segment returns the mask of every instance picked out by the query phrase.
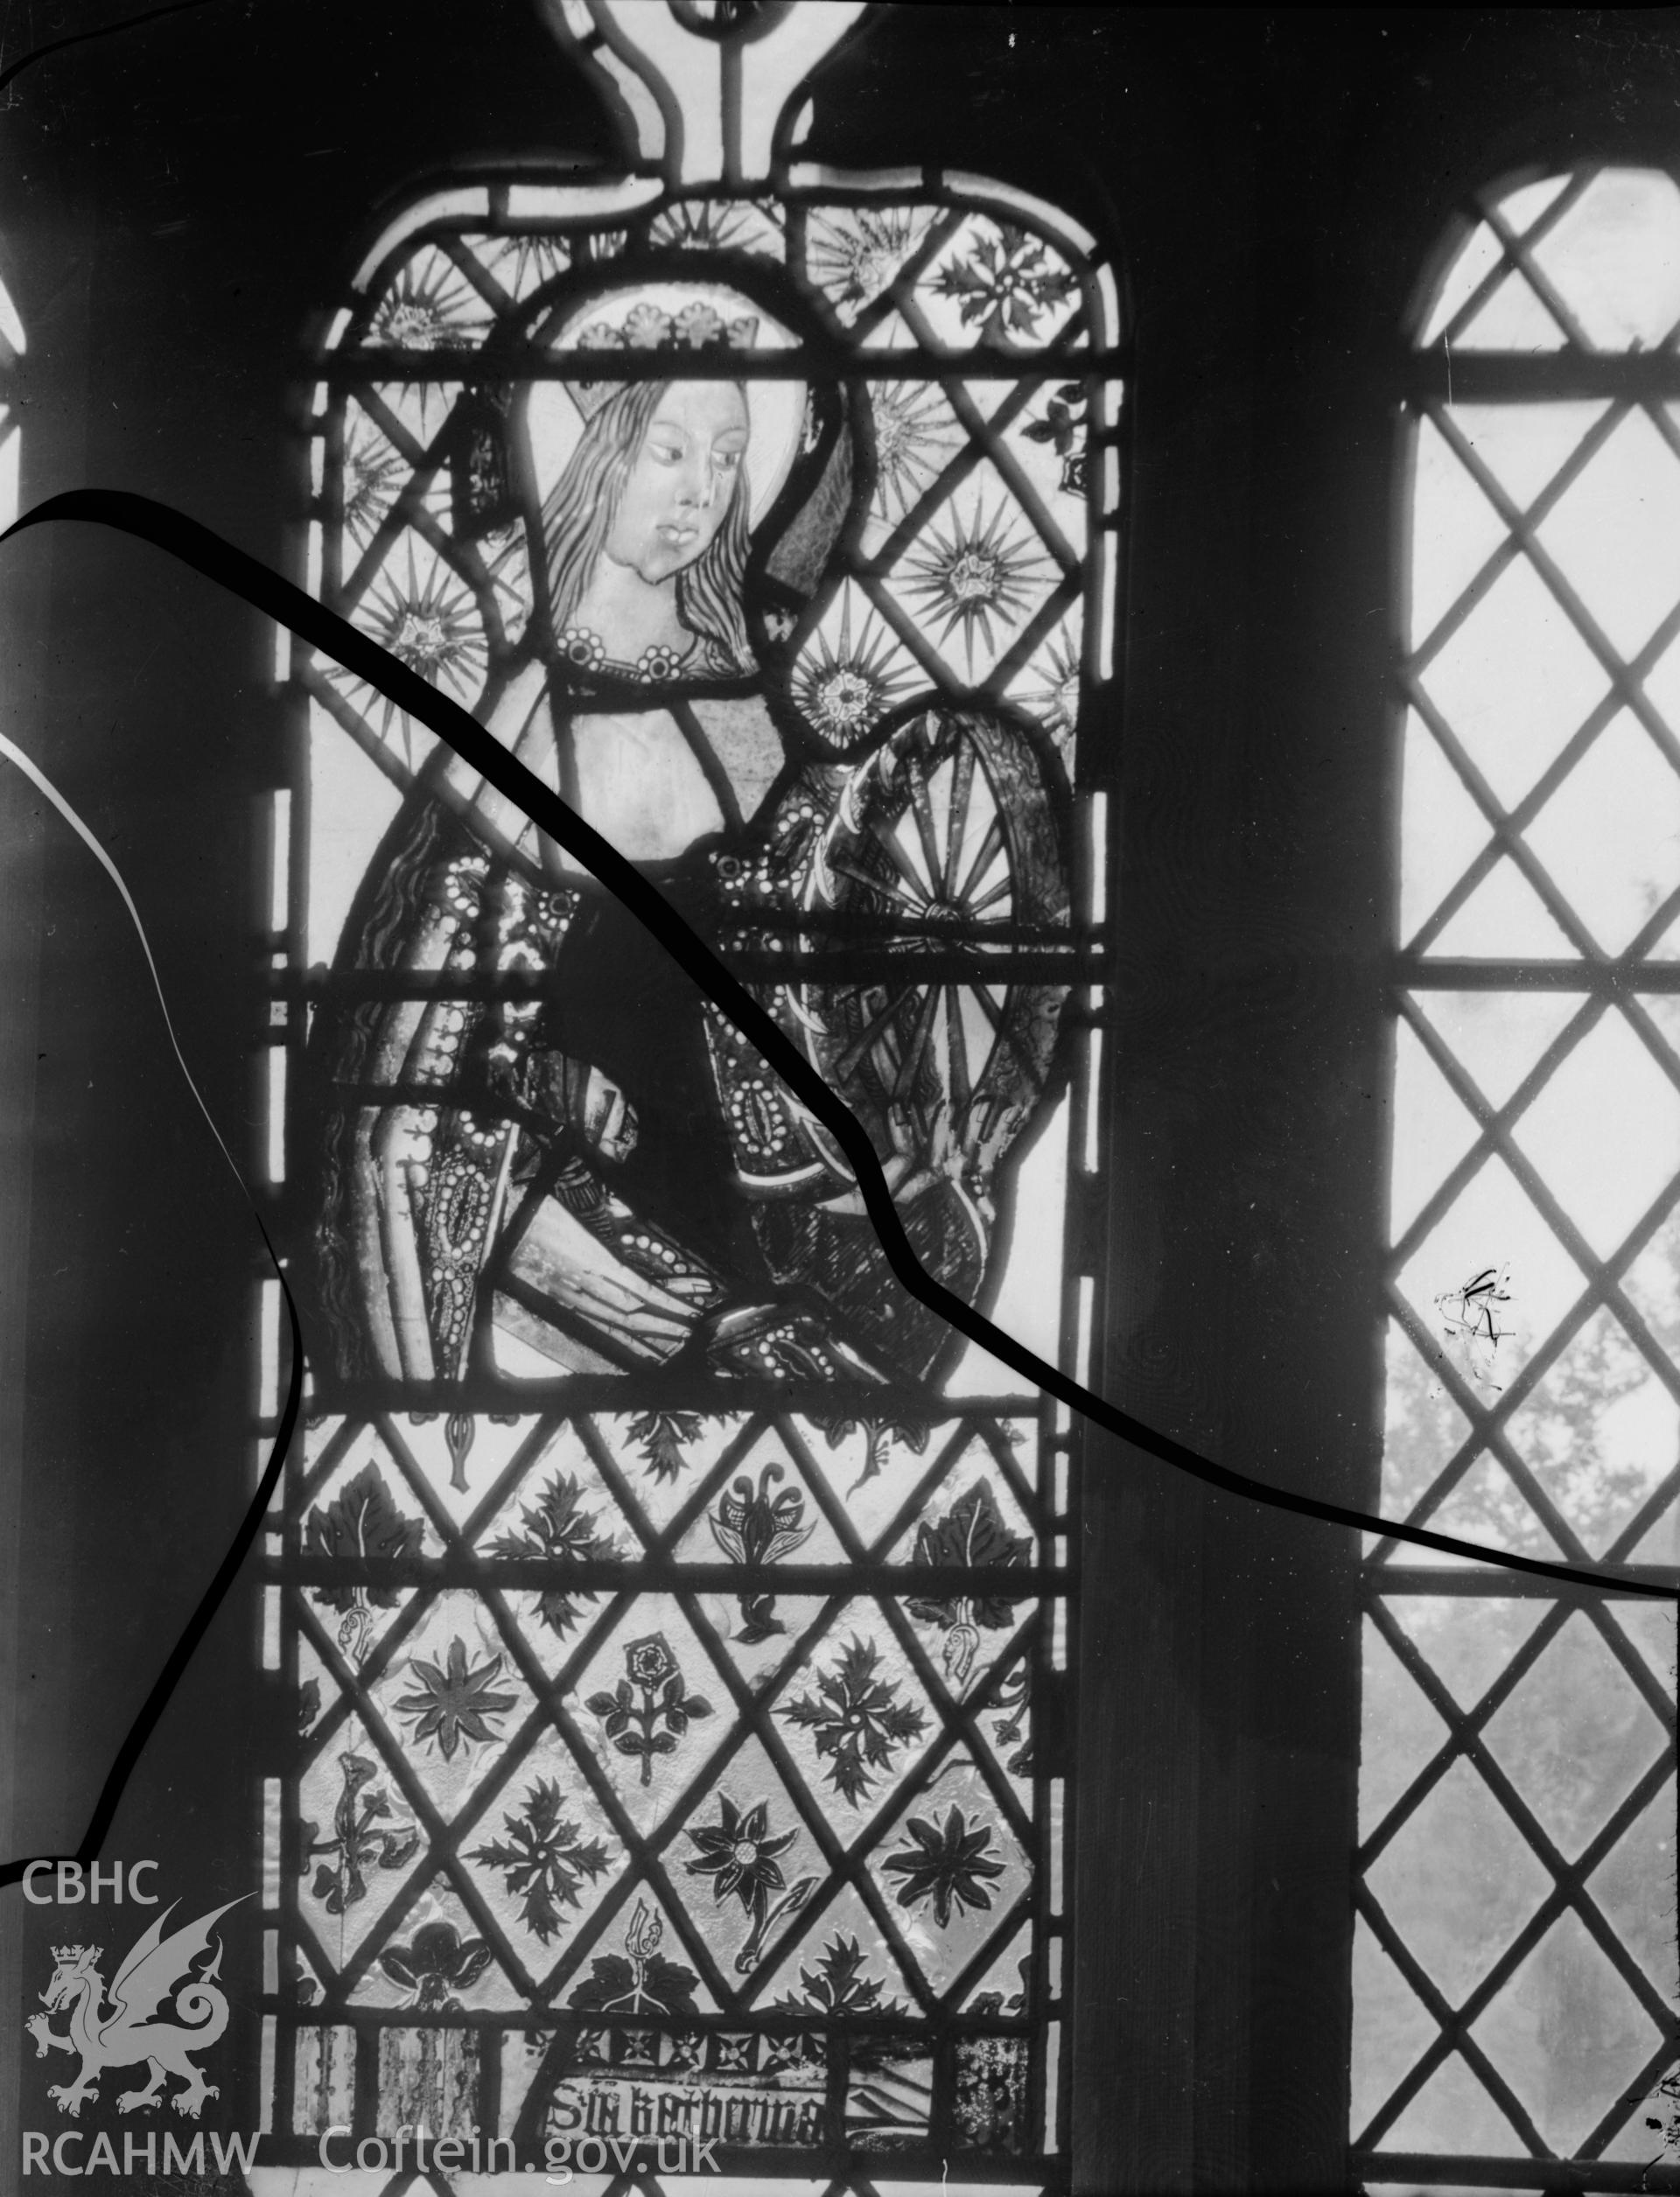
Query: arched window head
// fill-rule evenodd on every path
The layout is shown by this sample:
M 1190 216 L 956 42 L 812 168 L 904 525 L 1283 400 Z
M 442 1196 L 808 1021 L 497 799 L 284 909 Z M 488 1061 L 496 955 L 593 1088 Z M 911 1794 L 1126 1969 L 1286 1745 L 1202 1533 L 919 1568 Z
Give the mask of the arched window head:
M 1488 192 L 1469 234 L 1451 246 L 1448 265 L 1432 287 L 1418 340 L 1422 347 L 1523 353 L 1566 350 L 1606 354 L 1657 351 L 1672 345 L 1680 328 L 1680 185 L 1668 171 L 1590 164 Z
M 304 1737 L 268 1785 L 279 1980 L 266 2007 L 276 2117 L 304 2163 L 345 2110 L 371 2142 L 434 2083 L 433 2128 L 589 2174 L 640 2138 L 642 2172 L 797 2179 L 884 2151 L 920 2175 L 965 2159 L 1023 2194 L 1065 2186 L 1066 1689 L 1079 1452 L 1074 1427 L 907 1293 L 886 1267 L 843 1154 L 753 1047 L 562 845 L 330 658 L 302 647 L 286 660 L 303 768 L 276 803 L 272 1150 L 312 1295 L 316 1408 L 270 1587 L 270 1657 Z M 1102 1039 L 1120 359 L 1113 269 L 1080 225 L 1011 186 L 947 173 L 844 174 L 794 159 L 805 80 L 859 7 L 601 4 L 554 16 L 626 115 L 626 172 L 590 185 L 537 163 L 459 176 L 387 219 L 327 314 L 308 428 L 308 577 L 325 600 L 466 709 L 617 846 L 741 976 L 806 1063 L 864 1123 L 927 1270 L 1087 1378 L 1102 1314 L 1095 1239 L 1079 1213 L 1101 1165 Z
M 1402 415 L 1404 549 L 1396 695 L 1403 745 L 1382 1509 L 1494 1546 L 1680 1578 L 1680 187 L 1670 172 L 1586 163 L 1486 192 L 1469 212 L 1420 311 Z M 1675 2049 L 1673 1606 L 1432 1561 L 1387 1543 L 1368 1551 L 1354 2046 L 1355 2170 L 1371 2187 L 1479 2185 L 1526 2158 L 1572 2159 L 1572 2187 L 1596 2188 L 1593 2162 L 1650 2161 L 1670 2133 Z

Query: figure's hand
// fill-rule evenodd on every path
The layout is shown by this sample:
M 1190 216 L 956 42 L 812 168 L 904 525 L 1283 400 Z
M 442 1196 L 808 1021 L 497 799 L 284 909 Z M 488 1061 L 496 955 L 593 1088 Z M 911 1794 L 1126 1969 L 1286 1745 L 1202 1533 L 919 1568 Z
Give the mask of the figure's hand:
M 644 1356 L 668 1357 L 686 1340 L 715 1289 L 704 1277 L 674 1278 L 662 1284 L 640 1276 L 556 1200 L 549 1199 L 524 1234 L 514 1255 L 514 1270 L 568 1311 L 604 1333 L 613 1335 Z
M 556 1274 L 552 1292 L 564 1306 L 596 1326 L 629 1340 L 681 1344 L 698 1319 L 700 1306 L 693 1300 L 711 1294 L 710 1285 L 702 1278 L 676 1281 L 667 1289 L 647 1280 L 615 1259 L 610 1269 L 596 1270 L 583 1266 Z

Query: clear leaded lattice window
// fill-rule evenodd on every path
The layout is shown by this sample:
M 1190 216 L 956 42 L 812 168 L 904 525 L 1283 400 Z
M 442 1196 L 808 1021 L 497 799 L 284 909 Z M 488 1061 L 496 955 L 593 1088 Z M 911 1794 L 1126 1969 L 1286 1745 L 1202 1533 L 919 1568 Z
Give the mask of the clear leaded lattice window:
M 880 2172 L 1036 2193 L 1066 2186 L 1061 2043 L 1075 1437 L 1068 1418 L 934 1318 L 892 1279 L 832 1141 L 625 906 L 427 731 L 321 654 L 290 652 L 298 772 L 276 801 L 270 1150 L 310 1291 L 311 1417 L 271 1542 L 266 1660 L 296 1739 L 265 1780 L 268 2107 L 280 2158 L 390 2167 L 400 2131 L 455 2141 L 441 2166 L 761 2177 L 841 2192 Z M 1102 746 L 1117 480 L 1115 283 L 1088 236 L 1019 194 L 970 179 L 767 167 L 752 187 L 695 181 L 692 111 L 683 171 L 661 155 L 622 184 L 584 188 L 522 170 L 462 179 L 413 204 L 369 248 L 323 346 L 308 424 L 309 578 L 323 599 L 458 702 L 646 871 L 866 1126 L 925 1268 L 1046 1354 L 1083 1371 L 1097 1305 L 1094 1247 L 1068 1195 L 1097 1172 Z M 683 55 L 718 52 L 694 9 L 673 17 Z
M 1680 1578 L 1680 187 L 1664 172 L 1586 165 L 1489 193 L 1475 208 L 1422 315 L 1404 419 L 1409 583 L 1400 677 L 1404 729 L 1383 1509 L 1496 1546 Z M 1357 2164 L 1371 2188 L 1564 2186 L 1512 2162 L 1572 2159 L 1571 2188 L 1619 2188 L 1664 2151 L 1662 2081 L 1676 2054 L 1673 1607 L 1434 1560 L 1386 1542 L 1368 1550 L 1354 2081 Z

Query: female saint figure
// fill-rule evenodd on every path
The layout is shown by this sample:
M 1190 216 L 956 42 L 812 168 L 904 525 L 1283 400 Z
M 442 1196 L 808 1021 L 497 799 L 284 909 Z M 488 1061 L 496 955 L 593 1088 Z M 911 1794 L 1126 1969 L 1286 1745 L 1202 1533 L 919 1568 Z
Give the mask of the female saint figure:
M 457 1384 L 476 1370 L 538 1377 L 688 1363 L 718 1371 L 869 1382 L 922 1376 L 932 1360 L 927 1316 L 889 1277 L 845 1164 L 804 1109 L 611 895 L 459 758 L 438 750 L 387 836 L 346 926 L 339 967 L 410 973 L 414 996 L 377 998 L 322 1024 L 314 1056 L 330 1090 L 317 1243 L 319 1295 L 344 1373 Z M 571 441 L 540 507 L 546 637 L 502 682 L 486 713 L 489 730 L 714 937 L 748 881 L 791 905 L 848 776 L 838 764 L 790 765 L 764 697 L 742 605 L 755 499 L 761 511 L 794 459 L 806 407 L 798 386 L 741 374 L 760 325 L 739 300 L 667 284 L 572 337 L 584 350 L 620 349 L 645 370 L 622 381 L 552 384 L 532 394 L 533 442 Z M 972 1298 L 982 1277 L 988 1233 L 942 1100 L 916 1105 L 914 1060 L 906 1082 L 871 1125 L 917 1250 L 941 1277 Z M 691 369 L 660 378 L 667 354 Z

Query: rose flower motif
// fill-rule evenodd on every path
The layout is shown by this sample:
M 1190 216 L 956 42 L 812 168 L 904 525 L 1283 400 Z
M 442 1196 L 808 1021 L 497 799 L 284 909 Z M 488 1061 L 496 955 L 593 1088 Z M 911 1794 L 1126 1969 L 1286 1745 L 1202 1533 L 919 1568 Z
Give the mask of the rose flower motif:
M 663 1634 L 655 1634 L 626 1645 L 626 1674 L 638 1684 L 650 1690 L 656 1690 L 676 1671 L 676 1664 Z

